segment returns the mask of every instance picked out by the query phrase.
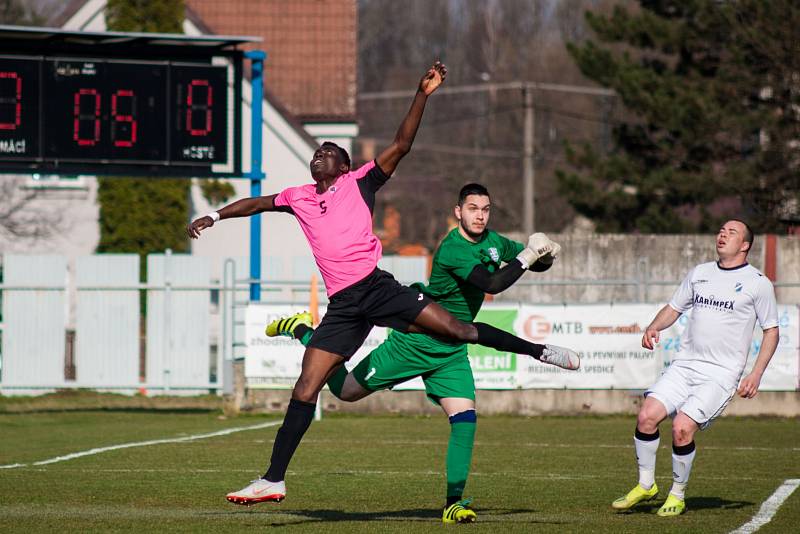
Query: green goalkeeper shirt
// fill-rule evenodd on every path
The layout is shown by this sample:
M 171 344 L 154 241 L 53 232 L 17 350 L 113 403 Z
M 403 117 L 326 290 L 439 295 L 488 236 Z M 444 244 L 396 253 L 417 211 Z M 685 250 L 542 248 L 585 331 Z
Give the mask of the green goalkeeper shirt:
M 525 246 L 520 243 L 510 240 L 491 230 L 485 231 L 480 241 L 474 243 L 464 238 L 456 227 L 443 239 L 434 256 L 429 285 L 418 283 L 412 285 L 430 297 L 459 319 L 466 322 L 472 322 L 480 309 L 485 297 L 484 292 L 466 280 L 476 265 L 483 265 L 491 272 L 497 271 L 502 262 L 512 261 Z M 441 356 L 466 355 L 466 344 L 433 338 L 425 334 L 411 333 L 407 334 L 391 331 L 388 341 L 398 353 L 410 358 L 418 358 L 424 355 L 434 358 Z
M 472 242 L 464 238 L 456 228 L 448 232 L 434 255 L 429 285 L 421 288 L 423 292 L 429 296 L 460 320 L 467 322 L 472 322 L 480 309 L 485 297 L 484 292 L 466 280 L 477 265 L 483 265 L 491 272 L 495 272 L 504 263 L 512 260 L 525 248 L 522 244 L 511 240 L 491 230 L 486 230 L 479 242 Z

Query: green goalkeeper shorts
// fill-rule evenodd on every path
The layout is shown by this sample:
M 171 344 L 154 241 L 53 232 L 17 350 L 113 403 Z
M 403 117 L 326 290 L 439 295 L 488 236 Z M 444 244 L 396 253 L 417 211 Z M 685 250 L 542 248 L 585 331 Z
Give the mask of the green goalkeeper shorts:
M 419 376 L 423 379 L 427 395 L 431 400 L 437 403 L 440 398 L 460 398 L 475 399 L 475 384 L 465 344 L 451 344 L 438 341 L 422 334 L 407 334 L 391 332 L 387 339 L 358 364 L 351 372 L 360 385 L 370 391 L 389 389 L 396 385 Z

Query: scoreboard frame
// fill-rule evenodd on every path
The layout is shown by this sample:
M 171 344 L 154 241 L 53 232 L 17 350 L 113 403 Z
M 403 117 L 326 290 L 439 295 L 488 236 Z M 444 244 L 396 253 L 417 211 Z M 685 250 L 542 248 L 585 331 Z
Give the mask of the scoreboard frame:
M 0 135 L 0 173 L 33 174 L 223 177 L 241 177 L 243 51 L 230 48 L 256 39 L 244 37 L 206 36 L 198 37 L 167 34 L 143 34 L 123 32 L 73 32 L 0 26 Z M 29 38 L 46 34 L 48 39 Z

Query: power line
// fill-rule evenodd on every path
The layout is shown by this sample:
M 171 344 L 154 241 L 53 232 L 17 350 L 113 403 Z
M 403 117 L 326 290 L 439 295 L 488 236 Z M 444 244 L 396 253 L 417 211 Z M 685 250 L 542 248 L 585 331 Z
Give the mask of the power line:
M 473 85 L 451 86 L 442 87 L 437 90 L 439 94 L 464 94 L 505 90 L 514 90 L 521 91 L 524 99 L 524 130 L 522 142 L 523 185 L 524 189 L 523 200 L 524 215 L 523 220 L 525 233 L 532 233 L 535 220 L 534 204 L 535 184 L 535 109 L 533 102 L 533 92 L 537 90 L 600 96 L 615 96 L 616 92 L 604 88 L 523 81 L 514 81 L 505 83 L 489 83 Z M 385 91 L 359 94 L 358 100 L 362 101 L 406 98 L 415 94 L 415 90 L 405 90 L 401 91 Z M 520 157 L 499 154 L 508 152 L 495 150 L 483 151 L 485 157 Z M 445 145 L 440 148 L 462 155 L 467 155 L 462 147 L 449 147 Z
M 523 81 L 515 81 L 502 83 L 489 83 L 455 86 L 448 86 L 437 89 L 437 94 L 455 94 L 498 91 L 503 90 L 521 90 L 527 88 L 539 90 L 603 96 L 617 96 L 615 91 L 608 89 L 595 87 Z M 415 94 L 417 90 L 397 90 L 393 91 L 363 92 L 356 97 L 360 101 L 406 98 Z
M 432 119 L 426 122 L 426 128 L 434 128 L 438 126 L 445 125 L 501 115 L 522 110 L 524 106 L 520 104 L 509 107 L 492 110 L 487 112 L 469 115 L 460 115 L 456 117 L 440 119 Z M 619 124 L 627 124 L 627 121 L 610 119 L 572 112 L 551 107 L 533 104 L 533 109 L 537 111 L 541 111 L 582 121 L 600 124 L 618 125 Z
M 523 156 L 523 152 L 516 150 L 493 149 L 489 148 L 485 149 L 480 149 L 432 143 L 427 143 L 418 141 L 414 145 L 414 151 L 430 151 L 462 156 L 496 158 L 519 158 Z M 390 139 L 372 138 L 377 143 L 383 145 L 389 145 L 394 141 Z
M 470 157 L 485 158 L 518 159 L 524 157 L 524 153 L 519 150 L 509 150 L 486 148 L 473 148 L 458 146 L 433 143 L 428 143 L 418 140 L 414 145 L 413 151 L 418 152 L 424 151 Z M 537 154 L 535 159 L 551 162 L 562 163 L 568 162 L 565 158 L 551 157 Z M 368 137 L 377 144 L 387 146 L 392 143 L 393 139 Z

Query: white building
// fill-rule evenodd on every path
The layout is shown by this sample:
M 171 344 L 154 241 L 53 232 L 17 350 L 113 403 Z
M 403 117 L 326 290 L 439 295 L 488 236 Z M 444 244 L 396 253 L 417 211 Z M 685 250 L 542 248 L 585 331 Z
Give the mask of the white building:
M 17 194 L 36 193 L 34 200 L 26 204 L 26 209 L 57 222 L 52 235 L 46 238 L 24 239 L 0 233 L 0 251 L 4 253 L 59 254 L 66 256 L 72 266 L 76 257 L 94 253 L 100 237 L 98 224 L 97 181 L 94 177 L 25 176 L 16 178 Z M 332 140 L 350 150 L 358 129 L 354 119 L 354 90 L 355 72 L 344 82 L 348 87 L 339 93 L 346 95 L 353 112 L 348 119 L 346 112 L 332 118 L 316 116 L 313 110 L 307 114 L 310 119 L 303 122 L 287 110 L 270 89 L 270 71 L 267 69 L 262 128 L 263 148 L 262 163 L 266 178 L 262 183 L 262 194 L 276 193 L 287 187 L 307 183 L 310 179 L 308 165 L 315 147 L 323 140 Z M 289 215 L 277 213 L 262 215 L 262 278 L 279 279 L 308 279 L 316 270 L 309 248 L 294 218 Z M 213 258 L 212 276 L 220 277 L 223 259 L 237 258 L 239 275 L 248 273 L 249 243 L 249 219 L 228 220 L 203 234 L 201 239 L 192 242 L 192 254 Z M 54 23 L 66 31 L 106 32 L 105 13 L 106 0 L 72 1 L 66 8 L 62 6 Z M 242 127 L 242 163 L 245 173 L 250 167 L 251 86 L 246 79 L 243 84 Z M 189 1 L 183 28 L 186 35 L 204 35 L 211 29 L 190 6 L 196 4 L 207 11 L 216 2 Z M 208 205 L 195 181 L 192 187 L 192 219 L 220 207 Z M 355 60 L 355 22 L 349 35 L 336 28 L 332 29 Z M 246 179 L 229 179 L 236 192 L 233 199 L 250 196 L 250 181 Z M 354 1 L 339 2 L 355 11 Z M 281 9 L 280 3 L 269 2 L 274 9 Z M 214 21 L 220 21 L 218 12 Z M 13 179 L 5 177 L 6 184 Z

